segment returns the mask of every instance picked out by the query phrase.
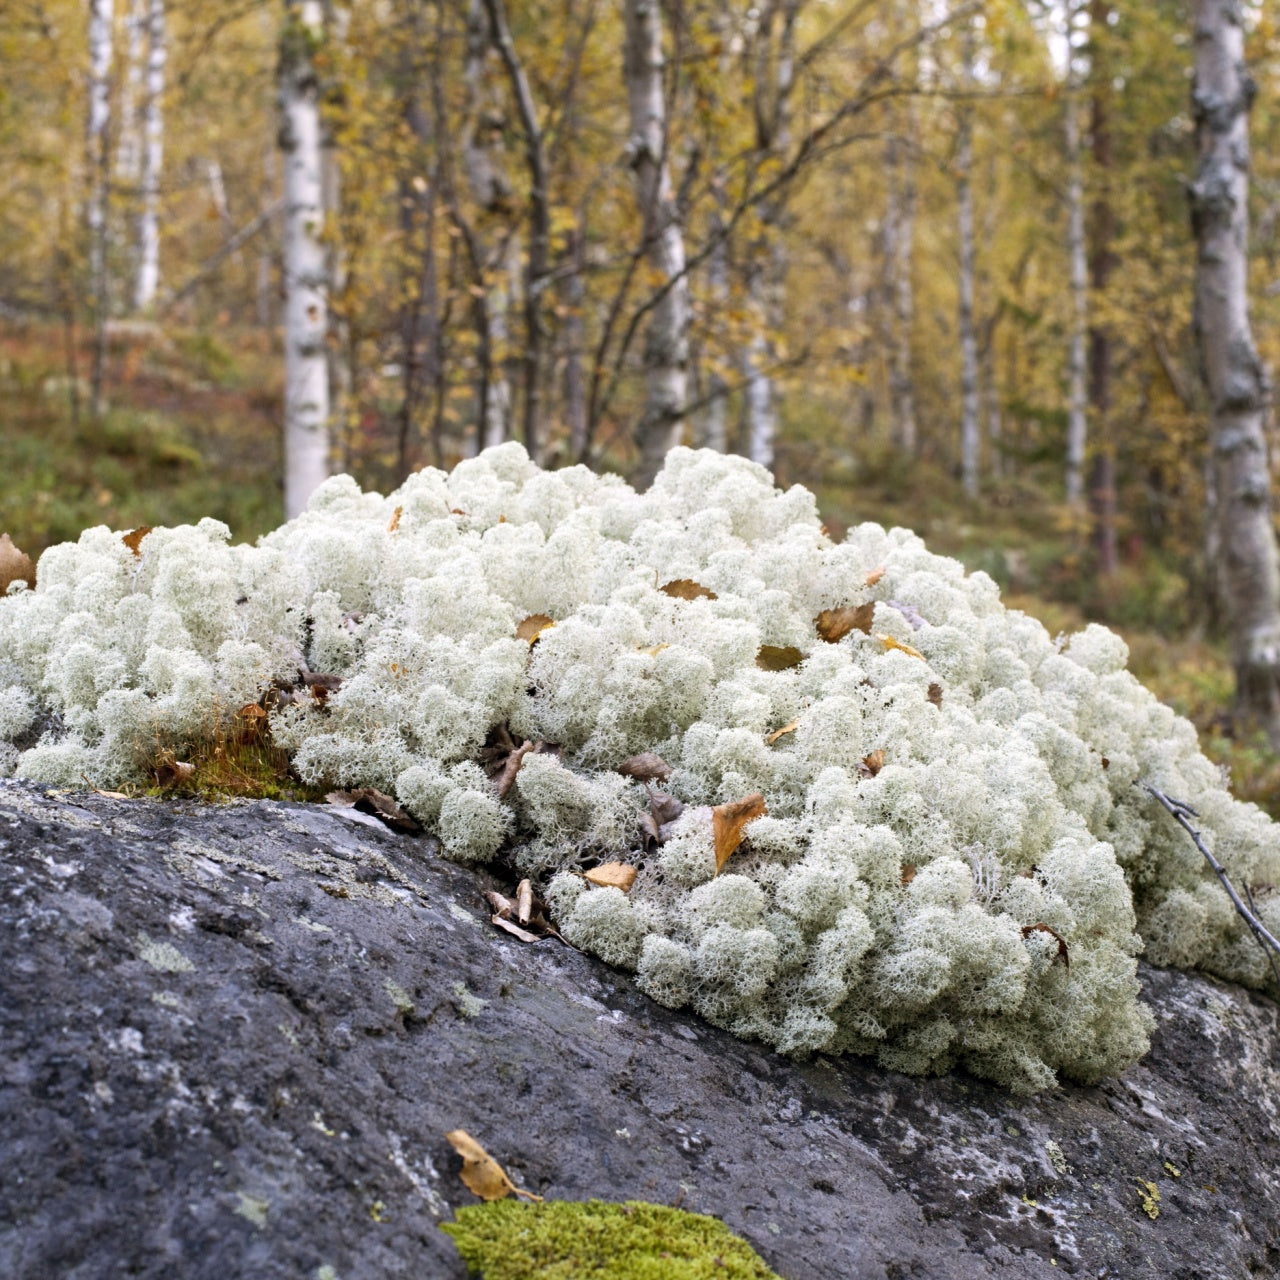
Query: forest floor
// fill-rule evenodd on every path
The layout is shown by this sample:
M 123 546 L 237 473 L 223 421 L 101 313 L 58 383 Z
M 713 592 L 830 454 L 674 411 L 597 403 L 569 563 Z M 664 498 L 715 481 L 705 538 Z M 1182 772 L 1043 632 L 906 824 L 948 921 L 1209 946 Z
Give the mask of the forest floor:
M 51 328 L 0 326 L 0 528 L 31 556 L 96 524 L 124 528 L 188 522 L 210 515 L 226 522 L 237 540 L 252 539 L 281 523 L 281 355 L 275 342 L 260 330 L 237 333 L 126 326 L 112 336 L 108 406 L 102 426 L 90 428 L 87 410 L 88 351 L 78 351 L 78 379 L 68 376 L 63 336 Z M 1223 640 L 1208 630 L 1209 611 L 1193 607 L 1203 593 L 1179 560 L 1129 538 L 1116 573 L 1103 578 L 1093 572 L 1081 532 L 1052 488 L 1027 474 L 992 481 L 978 500 L 966 498 L 953 474 L 929 459 L 910 462 L 846 431 L 818 446 L 800 429 L 779 456 L 779 477 L 813 488 L 832 536 L 862 519 L 914 528 L 930 546 L 996 578 L 1006 604 L 1040 618 L 1053 635 L 1100 620 L 1121 633 L 1130 646 L 1131 668 L 1156 694 L 1198 725 L 1205 754 L 1228 769 L 1234 791 L 1280 817 L 1280 758 L 1261 740 L 1235 736 L 1228 711 L 1233 683 Z M 380 444 L 377 422 L 361 422 L 354 452 L 363 465 L 352 468 L 363 484 L 386 488 L 392 446 Z

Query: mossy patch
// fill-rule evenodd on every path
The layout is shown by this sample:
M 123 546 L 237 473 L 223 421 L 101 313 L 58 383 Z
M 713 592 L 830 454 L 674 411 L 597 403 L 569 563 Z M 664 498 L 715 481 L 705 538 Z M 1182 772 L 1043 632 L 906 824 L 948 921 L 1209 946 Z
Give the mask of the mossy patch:
M 441 1226 L 453 1239 L 472 1274 L 490 1280 L 570 1280 L 588 1276 L 596 1280 L 779 1280 L 753 1250 L 715 1218 L 636 1200 L 623 1203 L 556 1201 L 534 1204 L 506 1200 L 460 1208 L 455 1221 Z

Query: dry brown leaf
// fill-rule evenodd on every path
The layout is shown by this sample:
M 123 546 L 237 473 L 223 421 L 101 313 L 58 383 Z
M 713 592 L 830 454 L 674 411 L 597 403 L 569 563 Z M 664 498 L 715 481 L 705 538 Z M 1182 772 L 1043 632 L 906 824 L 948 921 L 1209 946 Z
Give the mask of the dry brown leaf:
M 717 874 L 740 845 L 744 834 L 744 829 L 748 823 L 768 813 L 763 796 L 759 793 L 752 793 L 740 799 L 713 807 L 713 821 L 714 843 Z
M 35 570 L 31 559 L 14 544 L 8 534 L 4 533 L 0 537 L 0 596 L 4 595 L 13 581 L 24 580 L 30 588 L 35 586 Z
M 508 755 L 495 781 L 498 796 L 501 800 L 506 797 L 513 786 L 525 756 L 535 750 L 535 744 L 526 739 Z
M 905 886 L 910 884 L 915 878 L 917 869 L 915 865 L 907 863 L 902 865 L 901 876 L 901 883 Z
M 402 505 L 395 508 L 387 527 L 387 533 L 393 533 L 398 530 L 403 510 Z
M 936 707 L 941 708 L 942 704 L 943 690 L 942 686 L 936 682 L 931 682 L 928 688 L 927 695 L 927 700 Z
M 780 671 L 796 667 L 804 661 L 806 655 L 799 649 L 793 646 L 782 646 L 762 645 L 757 652 L 756 664 L 761 670 Z
M 638 872 L 636 867 L 620 862 L 608 862 L 585 872 L 585 879 L 592 884 L 602 887 L 615 887 L 627 892 L 635 881 Z
M 526 640 L 532 645 L 542 631 L 555 625 L 554 620 L 546 614 L 535 614 L 527 617 L 519 623 L 516 633 L 516 638 Z
M 105 798 L 128 800 L 133 798 L 125 793 L 118 791 L 93 788 L 94 793 Z
M 328 793 L 325 798 L 329 803 L 338 807 L 352 808 L 380 819 L 385 824 L 395 830 L 406 833 L 414 833 L 422 830 L 418 822 L 389 796 L 371 787 L 366 787 L 347 791 L 336 791 Z
M 800 720 L 796 719 L 774 731 L 766 735 L 765 740 L 767 745 L 772 745 L 784 736 L 794 732 L 798 727 Z
M 829 643 L 835 643 L 855 629 L 869 635 L 871 630 L 876 602 L 868 602 L 857 606 L 846 606 L 821 612 L 815 620 L 815 626 L 821 639 Z
M 889 635 L 877 633 L 875 638 L 880 641 L 886 650 L 899 650 L 912 657 L 923 660 L 924 655 L 912 646 L 904 643 Z
M 659 587 L 660 591 L 674 598 L 688 600 L 703 598 L 714 600 L 718 598 L 716 593 L 693 580 L 688 578 L 672 580 Z
M 544 1198 L 516 1187 L 502 1168 L 484 1149 L 481 1145 L 464 1130 L 458 1129 L 445 1133 L 446 1139 L 464 1161 L 460 1176 L 465 1186 L 484 1201 L 502 1200 L 512 1193 L 539 1203 Z
M 672 774 L 672 767 L 654 752 L 646 752 L 628 758 L 616 767 L 616 772 L 640 781 L 664 780 Z
M 164 754 L 157 762 L 152 771 L 158 785 L 162 787 L 169 786 L 192 778 L 197 770 L 194 763 L 179 761 Z
M 866 574 L 865 579 L 866 586 L 871 587 L 875 586 L 885 574 L 886 570 L 886 566 L 880 566 Z
M 151 526 L 142 526 L 121 535 L 123 543 L 137 558 L 141 558 L 140 544 L 153 531 Z
M 528 878 L 521 880 L 517 888 L 516 905 L 516 920 L 522 926 L 527 926 L 530 922 L 533 912 L 533 893 L 531 881 Z
M 491 923 L 522 941 L 529 943 L 535 943 L 542 940 L 546 935 L 533 933 L 509 919 L 496 913 L 491 916 Z
M 1068 945 L 1063 937 L 1055 930 L 1043 922 L 1038 922 L 1032 925 L 1024 926 L 1021 931 L 1023 938 L 1027 938 L 1033 933 L 1039 931 L 1049 934 L 1056 940 L 1058 945 L 1055 960 L 1061 959 L 1069 970 L 1070 965 Z
M 656 791 L 650 788 L 650 800 L 652 813 L 659 823 L 664 825 L 673 822 L 682 814 L 684 807 L 683 802 L 673 796 L 661 791 Z
M 877 749 L 862 758 L 857 767 L 857 771 L 863 776 L 874 777 L 881 771 L 885 762 L 886 753 L 884 749 Z

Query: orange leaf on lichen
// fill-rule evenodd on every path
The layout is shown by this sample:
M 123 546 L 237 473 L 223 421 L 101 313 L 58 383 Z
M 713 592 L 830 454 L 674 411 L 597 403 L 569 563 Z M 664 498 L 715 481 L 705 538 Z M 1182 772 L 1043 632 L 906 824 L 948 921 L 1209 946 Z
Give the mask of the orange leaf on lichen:
M 757 791 L 738 800 L 724 803 L 713 808 L 714 845 L 717 874 L 740 845 L 744 835 L 744 829 L 748 823 L 767 814 L 767 809 L 763 796 Z
M 821 612 L 815 620 L 815 626 L 820 637 L 828 643 L 835 643 L 855 629 L 869 635 L 873 619 L 875 607 L 874 601 L 856 606 L 846 606 Z
M 865 581 L 866 586 L 871 587 L 876 585 L 884 575 L 886 570 L 885 566 L 880 566 L 866 574 Z
M 516 638 L 527 640 L 531 645 L 543 631 L 555 625 L 554 621 L 550 616 L 543 614 L 534 614 L 526 617 L 519 624 L 516 631 Z
M 798 728 L 799 720 L 795 719 L 778 729 L 768 734 L 765 739 L 767 745 L 772 745 L 784 736 L 793 732 Z
M 877 633 L 875 637 L 883 645 L 886 650 L 900 650 L 909 656 L 923 660 L 924 655 L 912 646 L 898 640 L 890 635 Z
M 140 558 L 142 554 L 140 548 L 141 542 L 153 531 L 151 526 L 142 526 L 121 535 L 124 545 L 132 552 L 134 556 Z
M 387 533 L 393 533 L 398 530 L 403 510 L 403 506 L 397 506 L 394 510 L 387 527 Z
M 0 596 L 4 595 L 12 582 L 22 580 L 30 587 L 35 586 L 35 571 L 31 559 L 14 544 L 8 534 L 4 533 L 0 538 Z
M 625 892 L 629 890 L 634 882 L 638 873 L 636 867 L 620 862 L 609 862 L 596 867 L 584 873 L 586 881 L 601 887 L 616 887 Z
M 659 586 L 660 591 L 673 598 L 688 600 L 703 598 L 714 600 L 718 598 L 715 592 L 690 579 L 676 579 Z
M 805 660 L 805 655 L 801 650 L 793 646 L 761 645 L 757 653 L 756 666 L 762 669 L 772 671 L 781 671 L 796 667 Z

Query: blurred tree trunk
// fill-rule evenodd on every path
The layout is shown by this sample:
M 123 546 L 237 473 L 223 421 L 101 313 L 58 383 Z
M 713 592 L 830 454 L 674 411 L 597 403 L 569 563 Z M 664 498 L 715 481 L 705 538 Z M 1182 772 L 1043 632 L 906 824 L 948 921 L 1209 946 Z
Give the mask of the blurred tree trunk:
M 159 255 L 159 191 L 163 160 L 163 99 L 167 53 L 167 39 L 164 0 L 149 0 L 147 16 L 147 57 L 143 111 L 140 193 L 141 203 L 138 228 L 138 261 L 133 300 L 134 309 L 144 311 L 154 303 L 160 280 Z
M 977 339 L 974 314 L 975 270 L 974 213 L 972 186 L 973 144 L 973 107 L 962 100 L 958 107 L 956 164 L 959 240 L 959 310 L 958 319 L 961 356 L 961 449 L 963 489 L 971 497 L 977 497 L 979 484 L 980 440 Z M 973 36 L 971 20 L 967 20 L 961 36 L 961 92 L 966 93 L 973 89 Z
M 538 460 L 542 446 L 542 398 L 548 338 L 543 299 L 549 272 L 550 230 L 550 191 L 545 139 L 526 72 L 512 38 L 503 0 L 484 0 L 492 27 L 492 37 L 506 70 L 524 136 L 525 161 L 528 172 L 530 229 L 523 288 L 523 309 L 525 324 L 523 356 L 523 430 L 525 447 L 533 460 Z
M 513 191 L 506 171 L 503 136 L 506 121 L 490 79 L 488 59 L 493 46 L 491 21 L 483 0 L 467 0 L 465 73 L 466 119 L 462 144 L 462 161 L 469 192 L 480 213 L 473 239 L 479 287 L 485 292 L 475 308 L 478 332 L 478 440 L 481 448 L 503 443 L 511 434 L 512 392 L 505 368 L 509 340 L 510 278 L 518 270 L 519 244 L 510 221 Z
M 1090 0 L 1090 81 L 1092 156 L 1098 187 L 1093 207 L 1089 249 L 1090 285 L 1097 299 L 1106 293 L 1115 264 L 1114 250 L 1115 218 L 1109 191 L 1114 163 L 1110 118 L 1112 88 L 1110 59 L 1106 56 L 1111 7 L 1109 0 Z M 1088 362 L 1089 402 L 1094 414 L 1095 444 L 1089 484 L 1093 534 L 1100 574 L 1111 574 L 1117 566 L 1116 503 L 1116 478 L 1114 426 L 1110 420 L 1113 338 L 1106 323 L 1096 321 L 1090 326 Z
M 94 340 L 90 387 L 90 417 L 96 424 L 104 413 L 104 385 L 107 348 L 106 329 L 110 301 L 107 257 L 108 239 L 108 207 L 110 168 L 110 80 L 113 55 L 113 0 L 89 0 L 88 52 L 89 56 L 87 146 L 86 150 L 89 188 L 86 212 L 90 290 L 94 323 Z
M 284 164 L 285 386 L 285 434 L 284 483 L 286 516 L 292 518 L 303 510 L 309 497 L 328 475 L 328 445 L 329 387 L 327 363 L 327 302 L 326 255 L 320 232 L 323 224 L 322 143 L 318 79 L 313 56 L 323 36 L 320 0 L 285 0 L 279 55 L 280 141 Z
M 680 442 L 687 397 L 688 336 L 691 314 L 684 245 L 667 156 L 666 108 L 664 90 L 661 10 L 656 0 L 626 0 L 624 70 L 628 97 L 630 130 L 628 149 L 642 219 L 648 260 L 660 286 L 667 286 L 667 292 L 653 310 L 647 328 L 643 360 L 646 373 L 645 402 L 635 435 L 640 455 L 635 477 L 638 488 L 650 485 L 669 449 Z
M 1067 230 L 1072 308 L 1072 322 L 1068 354 L 1068 420 L 1066 462 L 1066 498 L 1073 508 L 1081 508 L 1084 498 L 1084 472 L 1087 442 L 1087 419 L 1086 346 L 1088 326 L 1088 267 L 1086 250 L 1079 92 L 1075 53 L 1071 42 L 1075 27 L 1076 5 L 1069 3 L 1066 10 L 1067 52 L 1068 61 L 1064 125 L 1068 176 L 1067 199 Z
M 911 348 L 914 308 L 912 272 L 916 194 L 914 159 L 915 112 L 908 106 L 905 137 L 894 134 L 888 142 L 885 159 L 888 185 L 888 196 L 883 239 L 886 302 L 889 320 L 890 368 L 890 406 L 893 438 L 898 447 L 908 454 L 915 454 L 918 444 Z
M 1238 713 L 1246 723 L 1265 729 L 1274 745 L 1280 748 L 1280 561 L 1273 521 L 1266 429 L 1271 388 L 1251 332 L 1248 302 L 1249 111 L 1257 89 L 1245 66 L 1242 10 L 1235 0 L 1197 0 L 1195 11 L 1195 78 L 1192 96 L 1199 155 L 1197 173 L 1189 193 L 1197 247 L 1195 324 L 1210 402 L 1210 435 L 1219 556 L 1216 568 L 1231 637 Z

